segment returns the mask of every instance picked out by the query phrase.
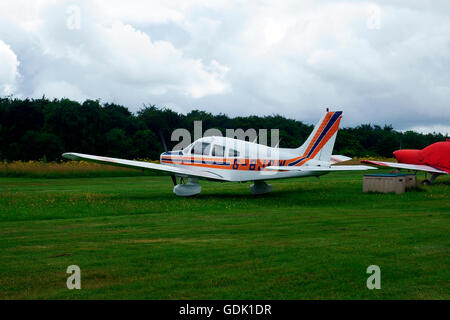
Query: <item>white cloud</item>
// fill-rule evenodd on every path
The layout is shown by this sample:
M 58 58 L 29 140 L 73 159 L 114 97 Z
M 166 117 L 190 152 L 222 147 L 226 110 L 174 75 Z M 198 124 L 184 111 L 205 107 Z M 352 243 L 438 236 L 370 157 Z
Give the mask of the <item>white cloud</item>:
M 16 89 L 16 84 L 19 77 L 18 68 L 19 62 L 15 53 L 11 50 L 10 46 L 6 44 L 0 40 L 0 94 L 3 95 L 9 95 L 15 93 Z
M 146 34 L 120 22 L 115 22 L 109 27 L 99 27 L 98 33 L 103 42 L 98 49 L 107 51 L 103 61 L 109 77 L 114 78 L 119 82 L 128 85 L 136 85 L 148 90 L 153 94 L 162 94 L 174 91 L 194 98 L 198 98 L 211 94 L 219 94 L 225 92 L 227 88 L 224 78 L 228 68 L 213 60 L 207 66 L 200 59 L 184 58 L 182 51 L 175 48 L 169 41 L 154 41 Z
M 38 96 L 67 97 L 75 99 L 82 99 L 89 97 L 139 106 L 157 96 L 173 94 L 195 99 L 209 95 L 222 94 L 230 90 L 225 78 L 229 68 L 212 59 L 205 61 L 200 57 L 186 57 L 182 50 L 175 48 L 171 42 L 151 39 L 150 35 L 137 29 L 131 25 L 120 20 L 115 16 L 120 12 L 114 11 L 111 16 L 105 15 L 109 12 L 104 4 L 101 8 L 96 4 L 81 1 L 78 7 L 68 2 L 45 2 L 38 8 L 27 12 L 25 17 L 34 23 L 25 23 L 18 16 L 10 22 L 9 27 L 28 35 L 26 39 L 16 45 L 33 44 L 36 52 L 25 61 L 24 68 L 36 69 L 26 80 L 29 88 L 24 88 L 25 95 Z M 129 11 L 124 11 L 127 18 Z
M 314 124 L 326 106 L 344 110 L 343 126 L 362 123 L 391 124 L 397 129 L 407 129 L 412 127 L 443 128 L 450 126 L 450 75 L 446 70 L 450 69 L 450 22 L 446 14 L 450 5 L 443 1 L 424 3 L 420 1 L 288 1 L 274 2 L 256 1 L 126 1 L 33 1 L 19 0 L 10 5 L 0 4 L 0 40 L 9 44 L 20 62 L 18 70 L 22 76 L 21 82 L 13 81 L 16 93 L 25 96 L 42 94 L 69 95 L 78 99 L 89 97 L 125 104 L 135 111 L 144 103 L 173 106 L 175 110 L 186 112 L 193 108 L 238 115 L 278 113 Z M 74 4 L 80 8 L 80 28 L 67 29 L 68 9 Z
M 81 90 L 75 86 L 69 83 L 62 81 L 56 82 L 46 82 L 38 85 L 35 89 L 31 97 L 39 98 L 45 95 L 46 97 L 51 99 L 56 98 L 68 98 L 80 101 L 84 101 L 86 99 L 90 98 L 81 92 Z
M 426 134 L 433 133 L 441 133 L 444 135 L 449 136 L 450 134 L 450 126 L 433 125 L 431 126 L 417 126 L 406 129 L 408 130 L 403 130 L 401 131 L 405 131 L 409 130 L 418 132 Z

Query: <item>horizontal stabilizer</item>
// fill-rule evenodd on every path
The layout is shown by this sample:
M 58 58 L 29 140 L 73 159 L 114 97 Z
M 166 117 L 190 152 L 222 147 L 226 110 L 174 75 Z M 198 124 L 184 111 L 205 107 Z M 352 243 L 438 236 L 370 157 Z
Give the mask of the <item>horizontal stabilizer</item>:
M 347 161 L 352 160 L 352 158 L 350 157 L 345 156 L 341 155 L 332 155 L 330 159 L 330 162 L 333 163 L 333 164 Z
M 343 166 L 320 167 L 322 166 L 269 166 L 265 168 L 269 170 L 284 171 L 357 171 L 375 169 L 374 167 L 361 165 L 350 165 L 346 166 L 342 165 Z

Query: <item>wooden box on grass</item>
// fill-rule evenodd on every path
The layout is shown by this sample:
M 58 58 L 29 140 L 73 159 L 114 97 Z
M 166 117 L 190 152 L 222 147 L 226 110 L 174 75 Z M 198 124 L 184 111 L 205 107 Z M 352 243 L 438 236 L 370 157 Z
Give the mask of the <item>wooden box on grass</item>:
M 416 188 L 417 184 L 416 175 L 410 174 L 390 173 L 392 174 L 372 174 L 364 175 L 363 182 L 363 192 L 397 193 L 398 194 L 404 193 L 407 189 L 412 188 Z

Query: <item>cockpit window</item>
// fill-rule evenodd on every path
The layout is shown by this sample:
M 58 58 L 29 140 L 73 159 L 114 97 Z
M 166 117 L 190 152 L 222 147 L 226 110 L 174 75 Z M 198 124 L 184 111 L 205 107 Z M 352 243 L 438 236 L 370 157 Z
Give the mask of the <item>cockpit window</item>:
M 195 143 L 192 147 L 190 153 L 193 154 L 201 154 L 201 143 Z
M 240 153 L 236 150 L 234 149 L 229 149 L 229 153 L 228 153 L 230 157 L 238 157 Z
M 190 145 L 186 147 L 186 148 L 182 150 L 184 154 L 189 153 L 191 151 L 192 145 L 191 143 Z
M 211 144 L 209 143 L 202 142 L 198 142 L 196 143 L 195 143 L 191 150 L 192 155 L 193 154 L 202 155 L 209 155 L 211 148 Z
M 223 157 L 225 153 L 225 146 L 215 145 L 214 145 L 212 149 L 212 156 L 221 157 Z
M 209 155 L 211 150 L 211 144 L 209 143 L 202 143 L 202 154 L 205 155 Z

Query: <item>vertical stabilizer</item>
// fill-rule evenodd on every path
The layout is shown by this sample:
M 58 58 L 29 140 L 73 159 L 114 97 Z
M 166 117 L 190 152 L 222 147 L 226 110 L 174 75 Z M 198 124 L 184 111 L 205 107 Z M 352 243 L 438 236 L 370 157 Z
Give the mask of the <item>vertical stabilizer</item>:
M 314 159 L 329 162 L 331 157 L 340 123 L 342 116 L 342 111 L 337 111 L 333 112 L 326 112 L 319 121 L 306 141 L 302 146 L 296 149 L 301 156 L 302 157 L 289 165 L 301 165 L 305 160 Z

